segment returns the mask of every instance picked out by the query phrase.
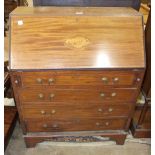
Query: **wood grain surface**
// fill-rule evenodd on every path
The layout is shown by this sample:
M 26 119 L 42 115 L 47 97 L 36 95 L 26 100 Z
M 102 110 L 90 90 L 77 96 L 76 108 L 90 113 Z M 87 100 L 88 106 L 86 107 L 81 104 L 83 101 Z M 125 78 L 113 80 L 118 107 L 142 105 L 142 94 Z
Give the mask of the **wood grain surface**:
M 145 67 L 144 58 L 143 33 L 142 16 L 133 9 L 125 8 L 78 8 L 64 8 L 53 7 L 49 8 L 19 8 L 12 13 L 11 20 L 10 65 L 10 69 L 65 69 L 70 68 L 74 69 L 81 68 L 85 69 L 102 68 L 141 68 Z
M 43 7 L 44 6 L 36 7 L 25 7 L 19 6 L 21 7 L 18 7 L 14 10 L 12 11 L 11 15 L 32 15 L 30 16 L 36 15 L 40 15 L 61 16 L 66 16 L 71 15 L 76 16 L 75 12 L 84 12 L 84 15 L 96 15 L 103 16 L 107 15 L 120 16 L 128 16 L 141 15 L 141 14 L 132 8 L 128 7 L 94 7 L 56 7 L 52 6 L 48 7 L 49 6 Z M 79 16 L 78 14 L 77 16 Z
M 53 121 L 42 121 L 35 119 L 37 120 L 30 121 L 26 121 L 26 125 L 28 133 L 29 132 L 44 132 L 61 131 L 82 131 L 105 130 L 117 130 L 124 129 L 126 123 L 126 119 L 82 119 L 78 122 L 75 120 L 71 119 L 60 121 L 57 120 Z
M 40 131 L 49 137 L 48 133 L 53 131 L 61 134 L 65 131 L 69 132 L 76 131 L 94 132 L 99 131 L 104 135 L 105 130 L 110 138 L 114 138 L 118 144 L 123 144 L 126 136 L 122 133 L 128 130 L 130 121 L 134 111 L 135 102 L 140 90 L 143 79 L 145 64 L 143 37 L 143 23 L 141 14 L 130 8 L 93 8 L 85 7 L 81 8 L 77 7 L 42 7 L 34 8 L 22 7 L 16 9 L 10 16 L 11 31 L 10 46 L 10 74 L 18 109 L 22 127 L 24 134 L 27 135 L 31 132 L 38 136 Z M 43 137 L 36 139 L 34 137 L 26 137 L 27 146 L 34 146 L 35 143 L 47 139 Z M 122 130 L 118 136 L 117 130 Z M 110 134 L 112 130 L 115 134 Z
M 70 89 L 47 89 L 45 88 L 39 89 L 25 88 L 27 89 L 20 90 L 19 95 L 20 101 L 23 102 L 66 102 L 64 101 L 77 103 L 80 102 L 102 102 L 107 101 L 112 102 L 116 101 L 121 102 L 131 102 L 135 100 L 135 96 L 137 93 L 137 89 L 103 89 L 97 90 Z
M 26 147 L 35 147 L 36 144 L 46 140 L 48 141 L 53 139 L 54 138 L 64 136 L 95 136 L 110 137 L 111 140 L 115 140 L 117 145 L 122 145 L 124 144 L 127 133 L 127 132 L 122 131 L 118 130 L 112 131 L 113 130 L 106 132 L 108 131 L 101 130 L 103 131 L 85 131 L 75 132 L 77 131 L 71 132 L 48 132 L 47 134 L 47 132 L 29 133 L 26 135 L 24 135 L 24 139 L 26 144 Z
M 21 79 L 21 85 L 24 87 L 41 87 L 48 86 L 54 88 L 60 86 L 67 86 L 68 89 L 70 85 L 71 87 L 80 85 L 79 86 L 88 88 L 90 86 L 105 87 L 103 86 L 123 87 L 136 87 L 140 86 L 141 83 L 143 78 L 143 71 L 113 71 L 89 71 L 85 70 L 81 71 L 73 70 L 75 71 L 66 71 L 61 70 L 57 71 L 51 71 L 51 70 L 47 72 L 40 71 L 30 72 L 20 72 L 19 75 Z M 51 82 L 49 81 L 52 80 Z
M 123 117 L 128 117 L 128 116 L 131 111 L 132 104 L 112 105 L 93 104 L 87 103 L 81 104 L 65 103 L 56 104 L 58 103 L 51 104 L 43 103 L 41 104 L 37 104 L 25 105 L 21 106 L 22 111 L 24 119 L 38 119 L 47 120 L 47 119 L 52 121 L 55 119 L 60 119 L 58 120 L 67 119 L 76 119 L 74 120 L 81 118 L 104 118 Z M 73 112 L 72 113 L 72 114 L 69 113 Z

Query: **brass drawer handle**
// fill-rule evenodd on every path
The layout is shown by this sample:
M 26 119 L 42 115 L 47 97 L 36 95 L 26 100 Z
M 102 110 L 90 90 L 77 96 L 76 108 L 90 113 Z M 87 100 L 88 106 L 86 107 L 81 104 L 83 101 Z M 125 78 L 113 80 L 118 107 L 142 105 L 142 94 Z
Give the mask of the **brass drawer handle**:
M 111 112 L 113 111 L 113 108 L 109 108 L 108 111 Z
M 43 124 L 43 128 L 47 128 L 49 126 L 47 124 Z
M 43 110 L 41 110 L 41 114 L 45 114 L 47 113 Z
M 43 99 L 44 97 L 45 96 L 41 93 L 39 94 L 38 95 L 39 99 Z
M 98 122 L 96 122 L 96 126 L 100 126 L 100 123 Z M 106 122 L 105 125 L 108 126 L 109 126 L 109 122 Z
M 96 126 L 100 126 L 100 123 L 98 122 L 96 122 Z
M 59 126 L 57 124 L 53 124 L 52 126 L 53 128 L 57 128 Z M 43 124 L 43 128 L 48 128 L 48 125 L 47 124 Z
M 139 78 L 137 78 L 138 83 L 140 81 L 142 80 Z
M 59 126 L 57 124 L 53 124 L 52 126 L 53 128 L 57 128 Z
M 98 112 L 102 112 L 103 111 L 101 107 L 100 109 L 99 107 Z
M 114 77 L 113 81 L 116 82 L 120 81 L 119 80 L 119 78 L 118 77 Z
M 100 96 L 103 97 L 106 95 L 104 93 L 100 93 Z
M 41 84 L 43 80 L 40 78 L 38 78 L 36 79 L 37 83 Z
M 53 80 L 55 79 L 51 78 L 48 80 L 49 84 L 51 84 L 55 81 Z
M 55 114 L 56 112 L 57 111 L 53 109 L 51 112 L 51 114 Z
M 108 82 L 108 78 L 107 77 L 103 77 L 102 80 L 106 85 Z
M 115 97 L 116 95 L 116 93 L 114 92 L 110 94 L 112 95 L 110 96 Z
M 54 98 L 55 94 L 50 94 L 50 99 Z
M 14 83 L 17 84 L 18 84 L 18 80 L 15 80 Z
M 109 126 L 109 122 L 106 122 L 105 125 L 108 126 Z

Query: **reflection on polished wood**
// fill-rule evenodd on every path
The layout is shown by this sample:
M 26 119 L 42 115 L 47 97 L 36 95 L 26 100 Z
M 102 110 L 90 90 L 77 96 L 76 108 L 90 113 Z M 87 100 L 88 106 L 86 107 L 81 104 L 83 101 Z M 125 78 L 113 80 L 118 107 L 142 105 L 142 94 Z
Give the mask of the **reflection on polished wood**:
M 49 8 L 23 8 L 25 9 L 20 8 L 16 9 L 11 15 L 11 69 L 54 69 L 81 68 L 85 69 L 94 68 L 142 68 L 145 66 L 144 61 L 143 31 L 142 24 L 142 16 L 134 10 L 130 8 L 113 8 L 109 9 L 105 8 L 85 8 L 87 9 L 79 8 L 64 8 L 53 7 Z M 66 46 L 66 40 L 68 40 L 68 46 Z

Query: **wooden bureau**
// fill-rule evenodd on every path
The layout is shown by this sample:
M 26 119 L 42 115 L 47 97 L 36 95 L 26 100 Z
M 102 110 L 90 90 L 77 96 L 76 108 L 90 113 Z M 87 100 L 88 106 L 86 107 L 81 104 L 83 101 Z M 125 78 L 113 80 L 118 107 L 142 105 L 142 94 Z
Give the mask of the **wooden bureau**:
M 117 8 L 73 7 L 42 7 L 30 8 L 19 7 L 12 12 L 10 16 L 10 73 L 16 101 L 20 118 L 21 125 L 27 147 L 33 147 L 36 143 L 51 139 L 60 136 L 93 136 L 98 135 L 110 138 L 116 140 L 117 144 L 124 144 L 130 122 L 134 112 L 135 102 L 139 93 L 145 69 L 145 63 L 143 25 L 142 15 L 131 8 Z

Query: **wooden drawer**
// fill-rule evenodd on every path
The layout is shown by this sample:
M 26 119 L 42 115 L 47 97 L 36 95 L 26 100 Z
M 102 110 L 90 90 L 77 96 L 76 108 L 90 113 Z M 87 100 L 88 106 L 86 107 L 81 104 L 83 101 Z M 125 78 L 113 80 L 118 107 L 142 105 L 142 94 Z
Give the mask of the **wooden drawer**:
M 62 104 L 52 103 L 52 105 L 50 105 L 46 103 L 41 103 L 36 106 L 34 105 L 25 105 L 21 106 L 22 112 L 24 119 L 29 119 L 33 118 L 42 119 L 57 119 L 61 120 L 64 119 L 81 118 L 92 118 L 119 117 L 126 117 L 130 114 L 132 106 L 132 104 L 114 105 L 103 105 L 105 106 L 98 104 L 98 105 L 94 103 L 88 104 L 90 103 L 80 104 L 64 103 Z
M 55 86 L 72 85 L 76 86 L 80 85 L 85 86 L 93 85 L 104 86 L 128 86 L 135 87 L 139 85 L 140 85 L 142 77 L 143 77 L 143 72 L 139 71 L 92 71 L 77 71 L 73 70 L 75 71 L 56 71 L 32 72 L 23 72 L 19 73 L 19 74 L 21 78 L 22 86 L 28 86 L 26 87 L 35 86 Z
M 27 121 L 26 120 L 26 124 L 27 132 L 41 132 L 64 131 L 82 131 L 105 130 L 117 130 L 124 129 L 124 128 L 126 124 L 126 119 L 83 119 L 73 120 L 54 121 L 48 120 L 41 121 L 37 119 L 38 120 L 29 121 L 31 120 Z
M 45 88 L 41 89 L 36 89 L 38 90 L 28 88 L 20 91 L 20 101 L 23 102 L 80 102 L 84 101 L 89 102 L 102 102 L 106 101 L 115 102 L 117 101 L 130 102 L 134 100 L 137 93 L 137 89 L 110 89 L 92 90 L 74 89 L 47 89 Z

